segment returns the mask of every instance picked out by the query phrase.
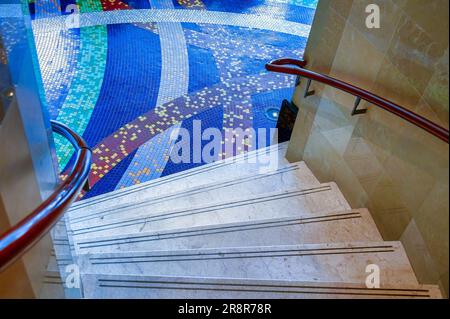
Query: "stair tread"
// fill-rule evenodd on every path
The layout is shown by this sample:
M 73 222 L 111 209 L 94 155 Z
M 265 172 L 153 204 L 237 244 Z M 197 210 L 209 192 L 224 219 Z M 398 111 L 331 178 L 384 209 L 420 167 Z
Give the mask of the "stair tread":
M 366 242 L 356 243 L 345 243 L 288 245 L 257 247 L 240 247 L 140 252 L 128 252 L 79 255 L 79 262 L 83 273 L 98 273 L 163 276 L 216 277 L 242 279 L 268 279 L 281 280 L 350 282 L 364 284 L 367 276 L 366 269 L 367 265 L 375 264 L 380 267 L 381 274 L 380 279 L 382 284 L 409 284 L 414 285 L 418 284 L 408 259 L 400 242 Z
M 88 211 L 87 209 L 69 212 L 71 222 L 85 221 L 96 219 L 103 219 L 101 220 L 113 219 L 118 215 L 128 213 L 129 215 L 134 214 L 139 210 L 147 210 L 152 209 L 156 210 L 179 209 L 189 206 L 197 206 L 207 204 L 215 201 L 237 199 L 247 196 L 296 188 L 315 186 L 321 185 L 303 161 L 298 163 L 290 164 L 266 174 L 255 173 L 253 174 L 248 174 L 238 178 L 230 178 L 198 186 L 193 187 L 180 191 L 170 193 L 166 193 L 159 196 L 142 197 L 133 201 L 112 206 L 109 203 L 108 207 L 92 207 Z
M 89 253 L 131 251 L 141 251 L 206 248 L 252 246 L 283 245 L 317 243 L 379 241 L 383 240 L 368 210 L 360 209 L 332 214 L 318 214 L 314 216 L 305 216 L 282 218 L 271 218 L 263 220 L 184 228 L 166 231 L 160 231 L 126 235 L 95 238 L 83 240 L 75 243 L 76 254 Z
M 86 298 L 106 298 L 116 299 L 120 298 L 179 299 L 295 299 L 305 298 L 310 299 L 338 298 L 349 299 L 379 298 L 383 299 L 394 298 L 416 298 L 437 299 L 442 298 L 439 287 L 431 285 L 408 285 L 394 286 L 382 285 L 380 289 L 369 289 L 364 285 L 349 283 L 323 282 L 319 283 L 315 282 L 295 281 L 237 279 L 211 278 L 197 278 L 182 276 L 178 277 L 162 276 L 84 274 L 82 275 Z
M 441 298 L 439 287 L 419 285 L 401 242 L 384 242 L 368 210 L 364 209 L 352 209 L 335 183 L 320 183 L 304 162 L 290 163 L 284 158 L 287 147 L 284 143 L 154 180 L 76 203 L 70 210 L 65 221 L 59 223 L 53 232 L 56 255 L 50 261 L 48 270 L 55 274 L 65 266 L 65 262 L 76 262 L 81 272 L 84 288 L 65 292 L 66 296 L 94 298 L 387 298 Z M 366 266 L 376 264 L 380 269 L 381 289 L 369 289 L 364 286 L 367 277 Z M 268 170 L 252 159 L 259 158 L 268 152 L 278 165 Z
M 326 183 L 316 187 L 249 196 L 244 199 L 219 202 L 176 210 L 170 210 L 157 212 L 151 211 L 131 217 L 127 215 L 114 220 L 108 220 L 104 222 L 97 220 L 92 220 L 77 222 L 71 221 L 70 226 L 71 232 L 76 241 L 83 238 L 109 236 L 179 228 L 255 220 L 279 217 L 291 217 L 307 214 L 327 213 L 352 210 L 335 183 Z
M 248 163 L 249 159 L 257 157 L 268 152 L 277 154 L 278 164 L 278 168 L 290 164 L 284 157 L 287 149 L 287 143 L 281 143 L 269 147 L 256 150 L 246 154 L 208 164 L 195 168 L 163 177 L 144 183 L 121 189 L 89 199 L 84 200 L 74 203 L 68 212 L 73 213 L 92 209 L 92 207 L 101 208 L 105 208 L 117 205 L 123 203 L 132 202 L 140 198 L 145 197 L 148 191 L 150 197 L 162 195 L 209 183 L 213 181 L 219 181 L 225 178 L 243 176 L 252 172 L 262 171 L 259 163 Z
M 63 282 L 58 271 L 47 270 L 43 276 L 42 285 L 39 294 L 39 299 L 61 299 L 65 297 Z

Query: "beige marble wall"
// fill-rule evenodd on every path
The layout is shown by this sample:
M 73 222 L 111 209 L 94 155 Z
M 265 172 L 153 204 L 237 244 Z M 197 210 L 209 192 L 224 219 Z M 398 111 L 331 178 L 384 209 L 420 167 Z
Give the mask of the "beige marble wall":
M 4 152 L 0 159 L 0 233 L 4 232 L 24 218 L 42 203 L 42 199 L 35 172 L 30 156 L 30 152 L 27 147 L 27 140 L 23 129 L 19 110 L 17 105 L 14 101 L 10 107 L 3 122 L 0 126 L 0 150 L 15 150 L 15 152 Z M 0 298 L 33 298 L 38 297 L 52 248 L 52 242 L 50 236 L 46 235 L 31 249 L 22 257 L 0 274 Z
M 361 103 L 361 108 L 367 107 L 370 111 L 366 115 L 350 116 L 355 99 L 349 95 L 316 83 L 312 85 L 318 94 L 304 99 L 305 80 L 294 95 L 294 101 L 300 108 L 288 154 L 289 161 L 305 160 L 321 181 L 336 181 L 353 207 L 368 207 L 386 240 L 402 240 L 419 280 L 424 283 L 439 283 L 448 294 L 449 193 L 448 184 L 449 172 L 448 145 L 416 127 L 370 104 Z M 449 124 L 448 84 L 449 80 L 448 51 L 448 0 L 320 0 L 309 43 L 305 55 L 309 68 L 355 84 L 394 101 L 419 113 L 447 128 Z M 372 3 L 379 4 L 381 11 L 381 29 L 369 29 L 365 26 L 366 6 Z

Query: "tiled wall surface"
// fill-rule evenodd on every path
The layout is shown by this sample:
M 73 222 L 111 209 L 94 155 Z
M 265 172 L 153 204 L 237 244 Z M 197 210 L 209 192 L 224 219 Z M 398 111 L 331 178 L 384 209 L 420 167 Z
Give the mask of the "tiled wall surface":
M 423 283 L 439 283 L 448 294 L 449 193 L 448 184 L 449 172 L 448 145 L 418 128 L 384 111 L 366 103 L 361 103 L 361 108 L 369 107 L 367 115 L 350 116 L 355 101 L 351 95 L 313 83 L 316 96 L 303 98 L 304 82 L 294 95 L 294 102 L 301 107 L 288 153 L 289 160 L 305 160 L 322 181 L 336 181 L 353 207 L 368 207 L 386 240 L 401 240 L 406 249 L 419 281 Z M 355 84 L 404 106 L 447 128 L 449 124 L 448 84 L 449 80 L 448 51 L 448 0 L 442 0 L 338 0 L 320 0 L 305 57 L 308 62 L 308 68 Z M 372 3 L 378 4 L 381 10 L 381 29 L 368 29 L 366 25 L 366 6 Z

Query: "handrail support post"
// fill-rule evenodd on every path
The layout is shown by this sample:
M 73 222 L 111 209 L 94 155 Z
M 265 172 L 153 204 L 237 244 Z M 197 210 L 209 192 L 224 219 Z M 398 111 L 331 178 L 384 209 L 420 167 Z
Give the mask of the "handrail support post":
M 315 94 L 315 90 L 310 90 L 310 88 L 312 81 L 313 80 L 309 79 L 308 80 L 304 96 L 304 98 L 306 98 Z
M 352 116 L 359 115 L 367 113 L 367 109 L 358 109 L 359 104 L 360 106 L 361 98 L 359 97 L 357 97 L 355 102 L 354 107 L 351 114 Z

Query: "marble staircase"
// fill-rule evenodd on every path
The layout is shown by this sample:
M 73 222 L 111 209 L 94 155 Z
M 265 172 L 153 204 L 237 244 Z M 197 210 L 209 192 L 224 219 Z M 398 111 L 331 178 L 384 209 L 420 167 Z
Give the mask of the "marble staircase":
M 401 242 L 384 242 L 367 208 L 352 209 L 335 183 L 320 183 L 304 162 L 290 163 L 285 159 L 287 144 L 279 144 L 230 159 L 221 161 L 76 203 L 52 232 L 56 250 L 48 266 L 48 279 L 42 294 L 43 299 L 63 294 L 66 298 L 350 298 L 441 298 L 439 287 L 419 284 Z M 61 287 L 68 276 L 66 269 L 67 265 L 78 265 L 82 285 L 74 288 Z M 380 268 L 380 287 L 375 289 L 366 287 L 366 266 L 374 264 Z M 268 166 L 267 162 L 269 158 L 278 164 Z

